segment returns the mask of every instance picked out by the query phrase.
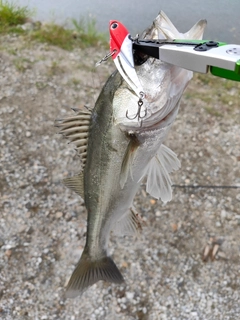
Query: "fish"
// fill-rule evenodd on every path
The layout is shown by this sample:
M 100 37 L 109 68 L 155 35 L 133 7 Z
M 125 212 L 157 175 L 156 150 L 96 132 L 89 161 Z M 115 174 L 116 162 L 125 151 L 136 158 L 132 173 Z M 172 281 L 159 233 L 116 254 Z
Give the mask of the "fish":
M 81 256 L 71 276 L 66 288 L 66 298 L 73 298 L 81 294 L 91 286 L 100 280 L 118 284 L 124 283 L 124 277 L 108 252 L 109 237 L 112 232 L 119 235 L 140 233 L 141 227 L 141 220 L 133 205 L 133 200 L 143 180 L 146 176 L 146 191 L 154 198 L 167 202 L 171 200 L 172 194 L 170 173 L 180 168 L 180 162 L 176 154 L 163 143 L 177 115 L 181 97 L 188 83 L 192 77 L 192 72 L 163 62 L 150 57 L 143 57 L 140 52 L 134 52 L 135 70 L 145 94 L 143 103 L 144 115 L 140 120 L 134 116 L 139 107 L 139 97 L 124 79 L 117 70 L 108 78 L 101 91 L 93 109 L 74 109 L 75 115 L 62 119 L 56 120 L 56 126 L 60 129 L 59 133 L 70 140 L 75 146 L 78 154 L 81 158 L 81 171 L 75 176 L 64 179 L 64 184 L 83 198 L 88 213 L 87 222 L 86 243 Z M 201 20 L 197 23 L 185 34 L 181 34 L 162 10 L 150 27 L 143 32 L 142 39 L 201 39 L 207 21 Z

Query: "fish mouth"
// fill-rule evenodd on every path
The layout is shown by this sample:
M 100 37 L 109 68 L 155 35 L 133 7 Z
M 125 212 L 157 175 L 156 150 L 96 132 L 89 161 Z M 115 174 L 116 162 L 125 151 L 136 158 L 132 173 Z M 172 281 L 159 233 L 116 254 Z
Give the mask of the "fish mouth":
M 179 106 L 178 102 L 177 104 L 170 112 L 160 119 L 158 118 L 156 113 L 153 117 L 144 118 L 141 122 L 137 121 L 137 122 L 126 123 L 120 122 L 118 123 L 121 129 L 125 131 L 126 129 L 129 131 L 138 132 L 140 133 L 146 131 L 152 131 L 156 130 L 163 129 L 170 126 L 174 121 L 177 115 L 178 111 L 178 104 Z
M 133 50 L 133 54 L 134 64 L 135 66 L 139 66 L 143 64 L 148 60 L 149 56 L 137 50 Z

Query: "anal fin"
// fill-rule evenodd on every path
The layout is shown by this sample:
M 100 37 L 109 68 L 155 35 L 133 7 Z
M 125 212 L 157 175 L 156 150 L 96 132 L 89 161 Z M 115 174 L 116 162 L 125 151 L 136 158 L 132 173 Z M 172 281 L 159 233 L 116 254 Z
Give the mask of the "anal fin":
M 134 235 L 139 234 L 139 233 L 142 229 L 141 219 L 139 214 L 138 214 L 134 208 L 130 208 L 128 212 L 119 220 L 116 223 L 113 229 L 114 233 L 118 235 Z

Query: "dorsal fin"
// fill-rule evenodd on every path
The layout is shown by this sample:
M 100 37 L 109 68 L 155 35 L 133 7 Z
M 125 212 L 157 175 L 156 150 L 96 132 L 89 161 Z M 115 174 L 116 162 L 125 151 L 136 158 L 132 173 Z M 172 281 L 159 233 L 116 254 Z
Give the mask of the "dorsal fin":
M 82 197 L 83 200 L 84 198 L 84 181 L 83 172 L 80 172 L 79 174 L 72 177 L 66 178 L 63 181 L 64 185 L 66 186 L 75 192 Z
M 73 116 L 63 119 L 59 119 L 55 120 L 55 126 L 61 129 L 60 130 L 59 133 L 70 140 L 70 142 L 75 143 L 77 153 L 80 155 L 82 162 L 82 168 L 85 165 L 87 156 L 87 149 L 89 129 L 90 122 L 91 116 L 91 111 L 87 108 L 83 110 L 74 108 L 73 110 L 77 113 Z

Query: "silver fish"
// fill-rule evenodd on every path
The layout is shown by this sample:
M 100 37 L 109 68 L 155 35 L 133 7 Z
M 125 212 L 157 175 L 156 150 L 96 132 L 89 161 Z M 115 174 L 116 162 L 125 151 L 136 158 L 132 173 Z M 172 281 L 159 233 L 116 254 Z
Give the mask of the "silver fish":
M 86 245 L 79 261 L 71 277 L 67 287 L 67 297 L 75 297 L 97 281 L 103 280 L 115 283 L 120 283 L 124 281 L 123 276 L 108 253 L 108 246 L 109 236 L 111 231 L 122 234 L 136 232 L 142 227 L 133 205 L 133 199 L 143 178 L 147 177 L 146 191 L 152 196 L 165 202 L 170 201 L 172 196 L 170 173 L 180 167 L 180 163 L 175 153 L 162 144 L 178 112 L 179 104 L 183 92 L 192 76 L 191 72 L 149 57 L 143 64 L 136 66 L 136 71 L 146 95 L 143 106 L 144 118 L 139 122 L 135 115 L 138 108 L 138 97 L 123 79 L 118 72 L 114 72 L 108 79 L 101 92 L 92 111 L 88 110 L 75 110 L 77 115 L 63 120 L 57 120 L 56 126 L 61 128 L 60 132 L 76 145 L 76 149 L 82 158 L 83 169 L 77 176 L 65 179 L 64 184 L 83 197 L 88 212 Z M 191 30 L 184 34 L 180 34 L 165 14 L 161 11 L 150 28 L 143 33 L 142 38 L 161 39 L 201 39 L 206 24 L 206 20 L 199 21 Z M 125 117 L 127 111 L 129 116 Z

